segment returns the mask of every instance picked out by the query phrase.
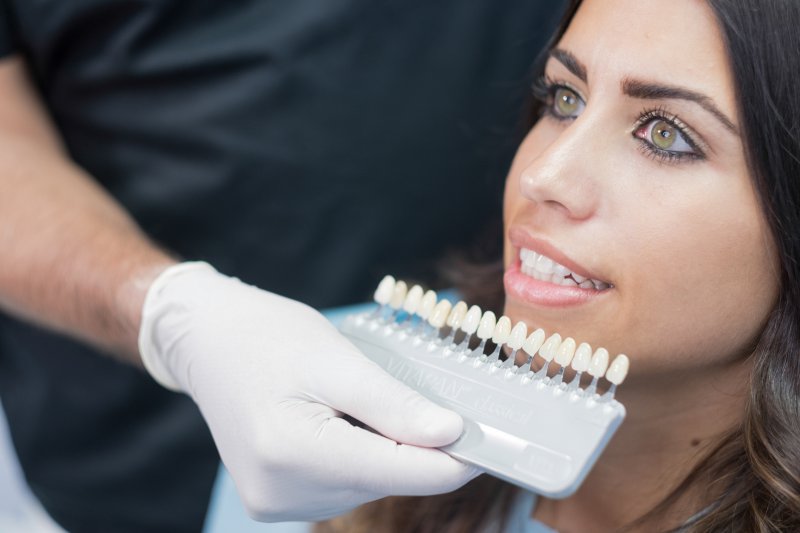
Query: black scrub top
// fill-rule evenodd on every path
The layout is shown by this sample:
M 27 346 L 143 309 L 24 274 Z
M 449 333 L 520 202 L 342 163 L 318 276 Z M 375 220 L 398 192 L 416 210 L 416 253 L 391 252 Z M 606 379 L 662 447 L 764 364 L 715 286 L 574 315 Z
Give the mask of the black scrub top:
M 462 246 L 499 213 L 502 182 L 525 123 L 520 109 L 528 93 L 530 68 L 561 14 L 561 2 L 541 0 L 0 0 L 0 54 L 22 56 L 73 159 L 103 185 L 156 241 L 186 259 L 205 259 L 224 273 L 321 308 L 364 300 L 384 273 L 417 274 L 449 248 Z M 219 458 L 195 405 L 185 396 L 163 390 L 144 373 L 60 336 L 0 315 L 0 392 L 18 455 L 31 488 L 54 519 L 69 531 L 128 532 L 201 530 Z

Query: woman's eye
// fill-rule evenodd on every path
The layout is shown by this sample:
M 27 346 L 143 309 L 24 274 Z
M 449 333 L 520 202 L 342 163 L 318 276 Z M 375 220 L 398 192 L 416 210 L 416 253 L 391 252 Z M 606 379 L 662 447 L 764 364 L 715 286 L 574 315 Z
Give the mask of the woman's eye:
M 554 88 L 552 109 L 554 114 L 559 118 L 565 119 L 570 118 L 576 118 L 583 110 L 585 104 L 581 98 L 572 90 L 563 86 Z
M 657 149 L 674 153 L 697 154 L 696 150 L 687 140 L 685 136 L 677 127 L 666 120 L 658 118 L 654 118 L 641 126 L 635 131 L 634 135 L 638 138 L 648 143 Z

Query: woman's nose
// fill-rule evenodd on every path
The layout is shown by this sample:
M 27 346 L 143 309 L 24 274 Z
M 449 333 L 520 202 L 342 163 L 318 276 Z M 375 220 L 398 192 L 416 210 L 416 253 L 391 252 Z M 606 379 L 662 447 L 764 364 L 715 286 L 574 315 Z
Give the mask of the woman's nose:
M 599 151 L 597 145 L 600 141 L 592 125 L 585 122 L 577 121 L 570 124 L 537 156 L 522 169 L 519 180 L 519 185 L 521 194 L 551 216 L 559 216 L 578 221 L 590 218 L 596 211 L 600 201 L 600 191 L 597 173 L 601 171 L 593 156 Z

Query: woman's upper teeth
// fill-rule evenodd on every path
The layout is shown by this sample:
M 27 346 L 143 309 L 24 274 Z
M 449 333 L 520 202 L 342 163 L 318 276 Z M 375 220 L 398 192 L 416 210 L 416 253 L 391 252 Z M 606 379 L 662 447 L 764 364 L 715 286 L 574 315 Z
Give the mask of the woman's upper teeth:
M 609 284 L 599 280 L 589 279 L 573 272 L 566 267 L 558 263 L 546 256 L 525 248 L 521 248 L 520 253 L 521 267 L 521 271 L 525 274 L 540 280 L 566 286 L 577 286 L 583 288 L 601 290 L 609 288 Z

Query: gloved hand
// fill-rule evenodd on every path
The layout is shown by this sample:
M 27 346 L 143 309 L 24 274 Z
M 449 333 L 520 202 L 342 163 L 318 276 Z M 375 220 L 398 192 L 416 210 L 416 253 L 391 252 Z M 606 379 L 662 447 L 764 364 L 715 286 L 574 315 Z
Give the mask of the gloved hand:
M 141 358 L 151 375 L 164 386 L 188 393 L 200 407 L 224 462 L 251 517 L 261 521 L 320 520 L 334 516 L 363 503 L 389 495 L 425 495 L 455 490 L 479 472 L 432 448 L 453 442 L 463 430 L 460 416 L 439 407 L 391 377 L 352 346 L 320 313 L 305 305 L 259 289 L 218 273 L 206 263 L 186 263 L 167 268 L 150 287 L 144 305 L 139 340 Z M 363 422 L 386 437 L 353 426 L 342 418 L 343 413 Z

